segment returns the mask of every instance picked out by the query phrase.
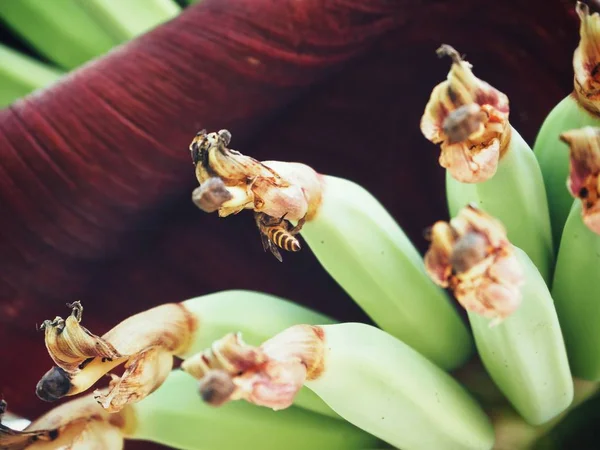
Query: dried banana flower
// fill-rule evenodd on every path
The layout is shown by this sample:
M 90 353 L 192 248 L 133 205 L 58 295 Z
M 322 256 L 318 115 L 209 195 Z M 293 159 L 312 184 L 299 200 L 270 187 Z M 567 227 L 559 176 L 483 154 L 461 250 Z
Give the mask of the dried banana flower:
M 570 171 L 567 186 L 572 196 L 581 200 L 583 221 L 588 228 L 596 234 L 600 234 L 600 128 L 589 127 L 567 131 L 560 136 L 561 140 L 570 146 Z
M 65 403 L 53 409 L 33 422 L 22 431 L 13 430 L 0 424 L 0 448 L 8 450 L 68 449 L 79 450 L 118 450 L 124 447 L 124 435 L 128 429 L 134 426 L 131 415 L 128 410 L 115 414 L 110 414 L 97 403 L 93 395 L 89 395 L 84 397 Z
M 48 351 L 56 366 L 49 370 L 38 383 L 36 390 L 38 397 L 49 402 L 85 391 L 99 379 L 121 364 L 126 367 L 122 376 L 111 375 L 112 380 L 106 393 L 95 392 L 96 399 L 109 412 L 119 411 L 127 404 L 141 400 L 163 383 L 172 368 L 173 356 L 183 352 L 192 344 L 196 330 L 196 319 L 182 304 L 165 304 L 132 316 L 122 322 L 101 337 L 95 335 L 80 325 L 83 308 L 79 302 L 71 303 L 72 313 L 65 321 L 59 317 L 44 322 L 45 341 Z
M 524 282 L 523 271 L 514 251 L 512 244 L 508 241 L 504 227 L 500 222 L 471 204 L 461 210 L 460 214 L 448 223 L 442 221 L 435 223 L 431 230 L 431 245 L 425 256 L 425 265 L 427 271 L 436 284 L 451 289 L 459 302 L 465 309 L 491 319 L 490 326 L 497 325 L 516 310 L 522 301 L 521 288 Z
M 511 134 L 511 128 L 508 121 L 509 111 L 509 104 L 507 96 L 478 78 L 472 73 L 470 64 L 462 59 L 456 50 L 447 45 L 442 45 L 438 50 L 438 55 L 452 57 L 452 65 L 446 81 L 442 82 L 434 88 L 421 120 L 421 131 L 427 139 L 436 144 L 441 144 L 440 165 L 448 170 L 451 176 L 460 182 L 469 183 L 478 183 L 491 178 L 496 172 L 499 160 L 507 149 Z
M 291 222 L 309 218 L 314 215 L 321 199 L 321 184 L 319 176 L 313 169 L 303 164 L 272 161 L 261 162 L 228 148 L 232 135 L 226 130 L 210 133 L 203 129 L 195 137 L 190 145 L 191 154 L 200 187 L 195 190 L 193 196 L 194 202 L 203 210 L 209 212 L 217 210 L 220 217 L 225 217 L 249 209 L 277 218 L 284 217 Z
M 600 108 L 598 104 L 600 97 L 600 47 L 598 44 L 600 37 L 600 14 L 596 11 L 591 11 L 589 5 L 583 2 L 577 2 L 576 11 L 580 19 L 580 40 L 579 45 L 575 51 L 573 59 L 574 73 L 574 93 L 581 104 L 587 109 L 596 114 L 600 112 Z

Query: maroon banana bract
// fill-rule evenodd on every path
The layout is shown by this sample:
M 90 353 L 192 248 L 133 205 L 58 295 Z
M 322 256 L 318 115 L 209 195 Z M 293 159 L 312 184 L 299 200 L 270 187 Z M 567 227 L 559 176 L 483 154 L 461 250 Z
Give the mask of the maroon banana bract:
M 248 215 L 223 223 L 198 211 L 188 197 L 195 184 L 187 147 L 194 133 L 204 127 L 212 129 L 228 128 L 235 134 L 237 145 L 261 160 L 298 160 L 328 173 L 356 181 L 380 199 L 416 243 L 422 244 L 421 230 L 444 214 L 443 174 L 435 168 L 436 156 L 415 125 L 414 116 L 438 79 L 440 63 L 431 53 L 442 42 L 450 42 L 478 60 L 477 74 L 513 98 L 513 123 L 528 140 L 532 140 L 542 119 L 572 84 L 571 56 L 576 44 L 577 19 L 567 13 L 572 7 L 563 1 L 495 2 L 475 10 L 471 1 L 392 2 L 380 0 L 320 1 L 204 0 L 177 18 L 78 71 L 59 84 L 0 112 L 0 201 L 3 211 L 0 227 L 0 340 L 12 343 L 0 349 L 1 361 L 11 361 L 11 370 L 0 372 L 0 389 L 16 412 L 33 418 L 50 406 L 37 400 L 32 388 L 50 361 L 34 327 L 66 303 L 84 297 L 89 314 L 85 325 L 100 335 L 122 319 L 151 306 L 229 288 L 264 290 L 311 305 L 341 320 L 361 320 L 365 318 L 307 251 L 294 256 L 294 264 L 277 265 L 263 253 Z M 514 23 L 529 23 L 534 17 L 536 25 L 514 31 Z M 371 156 L 376 153 L 381 164 L 374 170 Z M 299 272 L 311 283 L 298 281 Z M 255 240 L 255 252 L 247 243 Z

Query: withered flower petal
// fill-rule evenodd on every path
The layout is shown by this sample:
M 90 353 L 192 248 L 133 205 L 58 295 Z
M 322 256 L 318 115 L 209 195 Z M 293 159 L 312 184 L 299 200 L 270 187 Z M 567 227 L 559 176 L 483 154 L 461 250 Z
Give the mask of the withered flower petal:
M 110 415 L 100 407 L 92 396 L 88 395 L 84 397 L 65 403 L 53 409 L 33 422 L 23 431 L 11 430 L 4 426 L 0 425 L 0 448 L 11 450 L 61 449 L 84 450 L 118 450 L 123 448 L 124 442 L 123 434 L 125 429 L 133 426 L 130 422 L 129 415 L 122 413 Z
M 97 356 L 109 359 L 120 358 L 119 354 L 112 345 L 90 332 L 80 325 L 83 311 L 80 301 L 67 305 L 72 309 L 72 313 L 65 320 L 57 316 L 53 321 L 45 320 L 41 327 L 45 332 L 45 344 L 51 357 L 57 366 L 68 372 L 75 372 L 83 361 Z
M 495 326 L 514 312 L 519 306 L 522 300 L 520 288 L 524 282 L 524 275 L 511 243 L 507 239 L 505 230 L 500 222 L 472 205 L 461 209 L 459 214 L 448 223 L 440 221 L 433 226 L 431 236 L 431 245 L 425 256 L 425 267 L 430 276 L 438 285 L 450 288 L 459 302 L 466 310 L 491 319 L 490 326 Z
M 594 113 L 600 113 L 600 105 L 597 104 L 600 99 L 600 44 L 600 14 L 596 11 L 592 12 L 586 3 L 579 1 L 576 6 L 576 12 L 580 19 L 580 42 L 573 56 L 574 80 L 574 92 L 580 103 L 587 109 Z
M 323 370 L 324 349 L 321 331 L 317 326 L 299 325 L 290 328 L 268 340 L 259 347 L 250 346 L 244 343 L 239 334 L 230 334 L 215 342 L 210 349 L 186 359 L 181 366 L 183 370 L 200 380 L 202 398 L 216 406 L 221 405 L 227 401 L 243 399 L 257 405 L 269 407 L 277 410 L 289 407 L 305 381 L 315 379 Z
M 47 401 L 54 401 L 66 395 L 74 395 L 91 387 L 96 381 L 116 367 L 124 363 L 126 369 L 121 377 L 114 376 L 109 391 L 105 394 L 96 393 L 98 399 L 104 408 L 112 412 L 120 411 L 126 404 L 141 400 L 163 383 L 172 368 L 173 356 L 185 352 L 193 341 L 197 325 L 194 316 L 182 304 L 164 304 L 127 318 L 100 338 L 86 331 L 84 336 L 93 336 L 95 342 L 103 343 L 95 353 L 93 348 L 86 347 L 87 342 L 78 340 L 85 333 L 81 331 L 80 317 L 69 322 L 70 334 L 61 333 L 58 327 L 53 326 L 50 333 L 46 327 L 46 334 L 56 341 L 56 335 L 62 341 L 62 345 L 47 345 L 54 361 L 65 361 L 64 349 L 80 349 L 80 359 L 74 359 L 75 351 L 70 350 L 67 370 L 59 366 L 51 369 L 40 381 L 36 390 L 37 396 Z M 113 357 L 106 357 L 105 348 L 113 348 Z
M 440 165 L 448 170 L 456 180 L 466 183 L 477 183 L 487 180 L 495 174 L 499 160 L 507 148 L 510 140 L 511 128 L 508 121 L 509 105 L 507 96 L 473 75 L 470 64 L 462 59 L 458 52 L 448 45 L 442 45 L 437 54 L 450 56 L 453 61 L 447 80 L 436 86 L 433 90 L 421 120 L 421 131 L 426 138 L 436 144 L 441 144 Z
M 600 235 L 600 128 L 589 127 L 567 131 L 560 136 L 561 140 L 570 146 L 570 171 L 567 186 L 573 197 L 581 199 L 583 221 L 589 229 Z

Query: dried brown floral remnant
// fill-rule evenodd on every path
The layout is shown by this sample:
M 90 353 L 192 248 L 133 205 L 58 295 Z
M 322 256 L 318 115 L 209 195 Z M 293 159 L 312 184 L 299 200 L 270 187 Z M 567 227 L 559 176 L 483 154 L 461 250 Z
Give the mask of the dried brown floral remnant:
M 509 102 L 506 95 L 476 77 L 471 70 L 472 65 L 463 60 L 457 51 L 448 45 L 442 45 L 438 50 L 438 56 L 451 56 L 452 64 L 447 79 L 434 88 L 421 120 L 421 131 L 427 139 L 436 144 L 441 144 L 440 165 L 448 170 L 451 176 L 461 182 L 468 183 L 477 183 L 485 181 L 495 174 L 499 160 L 507 149 L 510 141 L 511 129 L 508 119 L 509 113 Z
M 589 229 L 600 235 L 600 128 L 589 127 L 564 132 L 560 137 L 562 141 L 570 146 L 570 171 L 567 186 L 573 197 L 581 199 L 583 221 Z
M 200 189 L 207 183 L 211 183 L 211 189 L 219 199 L 214 204 L 221 203 L 217 209 L 220 217 L 225 217 L 247 209 L 277 218 L 285 216 L 288 221 L 298 221 L 304 218 L 308 220 L 315 214 L 321 200 L 321 183 L 319 175 L 311 168 L 303 164 L 274 161 L 261 162 L 228 147 L 232 136 L 226 129 L 211 133 L 201 130 L 189 145 Z M 208 186 L 202 191 L 198 191 L 195 197 L 200 198 L 202 192 L 210 191 Z M 213 178 L 218 178 L 223 182 L 219 187 Z M 229 194 L 229 200 L 222 191 L 223 187 Z
M 124 435 L 128 429 L 135 427 L 131 420 L 132 416 L 127 410 L 116 414 L 110 414 L 99 406 L 91 394 L 65 403 L 53 409 L 33 422 L 22 431 L 12 430 L 0 424 L 0 448 L 8 450 L 76 449 L 113 450 L 121 450 L 124 445 Z
M 595 113 L 600 113 L 600 76 L 600 14 L 596 11 L 590 11 L 590 7 L 583 2 L 577 2 L 576 11 L 580 19 L 580 41 L 578 46 L 574 53 L 573 59 L 574 73 L 574 92 L 581 104 L 587 109 Z
M 80 302 L 70 305 L 74 312 L 65 320 L 59 317 L 44 323 L 46 346 L 56 366 L 49 370 L 39 382 L 36 391 L 40 398 L 47 401 L 54 401 L 64 396 L 75 395 L 88 389 L 99 379 L 121 364 L 125 364 L 125 371 L 121 376 L 111 375 L 112 380 L 106 393 L 95 392 L 97 401 L 109 412 L 119 411 L 127 404 L 141 400 L 161 385 L 172 368 L 173 356 L 185 352 L 191 344 L 195 336 L 196 324 L 194 316 L 180 304 L 165 304 L 127 318 L 100 338 L 81 326 L 82 308 Z
M 322 330 L 318 326 L 296 325 L 285 330 L 264 343 L 259 347 L 250 346 L 243 342 L 241 335 L 232 333 L 215 342 L 212 347 L 185 360 L 181 366 L 183 370 L 200 380 L 200 391 L 204 400 L 217 407 L 229 400 L 237 400 L 242 399 L 257 405 L 269 407 L 275 410 L 283 409 L 291 406 L 296 395 L 305 382 L 316 379 L 323 370 L 324 347 Z
M 431 245 L 425 256 L 425 264 L 427 272 L 436 284 L 452 290 L 456 298 L 465 309 L 491 319 L 490 326 L 495 326 L 508 317 L 518 308 L 522 300 L 521 287 L 524 282 L 524 277 L 521 266 L 517 259 L 512 244 L 508 241 L 504 227 L 499 221 L 470 204 L 461 210 L 459 214 L 449 222 L 436 222 L 431 230 Z

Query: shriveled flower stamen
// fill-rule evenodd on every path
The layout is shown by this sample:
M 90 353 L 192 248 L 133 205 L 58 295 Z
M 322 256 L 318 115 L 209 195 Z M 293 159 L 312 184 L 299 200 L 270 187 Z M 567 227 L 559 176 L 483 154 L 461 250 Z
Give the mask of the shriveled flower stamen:
M 215 406 L 221 405 L 227 401 L 243 399 L 254 404 L 279 410 L 291 406 L 295 396 L 306 381 L 316 379 L 323 369 L 323 332 L 318 326 L 299 325 L 290 328 L 275 336 L 258 347 L 251 346 L 243 342 L 240 334 L 230 334 L 215 342 L 210 349 L 186 359 L 181 366 L 183 370 L 200 380 L 200 391 L 204 400 Z
M 506 237 L 506 231 L 501 223 L 470 204 L 462 210 L 457 217 L 448 222 L 438 222 L 433 226 L 430 234 L 431 245 L 425 256 L 425 266 L 430 276 L 438 285 L 451 289 L 457 299 L 465 309 L 491 319 L 490 326 L 495 326 L 512 314 L 518 307 L 522 300 L 520 288 L 524 282 L 524 276 L 511 244 Z
M 438 50 L 438 56 L 451 56 L 452 64 L 447 80 L 435 87 L 427 104 L 421 122 L 421 131 L 427 139 L 436 144 L 441 144 L 440 165 L 448 170 L 451 175 L 459 181 L 467 183 L 476 183 L 485 181 L 495 174 L 499 160 L 507 149 L 510 141 L 511 129 L 508 119 L 509 111 L 508 98 L 502 93 L 473 75 L 470 64 L 462 59 L 458 52 L 448 45 L 442 45 Z
M 581 200 L 583 221 L 589 229 L 600 235 L 600 128 L 586 127 L 574 130 L 563 133 L 560 137 L 562 141 L 570 146 L 570 171 L 567 186 L 572 196 Z

